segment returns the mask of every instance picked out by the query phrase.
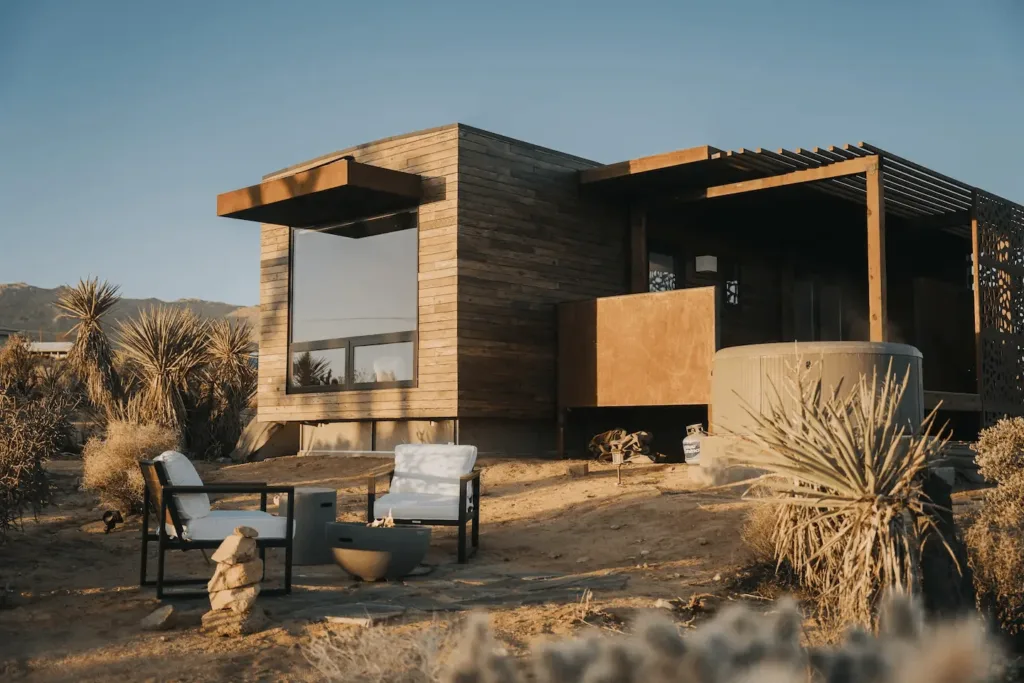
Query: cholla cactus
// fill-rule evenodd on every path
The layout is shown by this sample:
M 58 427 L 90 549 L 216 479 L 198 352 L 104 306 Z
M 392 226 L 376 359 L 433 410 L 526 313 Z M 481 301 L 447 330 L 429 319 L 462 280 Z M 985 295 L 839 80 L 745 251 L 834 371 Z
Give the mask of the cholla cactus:
M 548 643 L 533 651 L 524 664 L 529 676 L 507 655 L 497 654 L 485 620 L 475 616 L 445 678 L 445 683 L 642 683 L 806 683 L 809 679 L 829 683 L 980 683 L 994 679 L 996 652 L 978 620 L 968 620 L 927 627 L 917 603 L 902 595 L 892 595 L 884 602 L 877 637 L 856 626 L 837 647 L 806 650 L 800 643 L 802 618 L 794 600 L 781 601 L 766 615 L 741 605 L 731 606 L 684 638 L 674 623 L 663 617 L 649 616 L 639 621 L 631 637 L 592 637 Z

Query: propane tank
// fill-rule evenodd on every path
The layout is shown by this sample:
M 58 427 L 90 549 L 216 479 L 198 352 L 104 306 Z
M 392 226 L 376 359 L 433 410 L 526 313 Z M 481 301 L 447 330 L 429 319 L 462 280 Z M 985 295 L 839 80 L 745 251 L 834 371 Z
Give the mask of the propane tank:
M 687 426 L 687 435 L 682 441 L 684 461 L 687 464 L 699 465 L 701 447 L 703 440 L 707 435 L 703 428 L 703 424 L 694 424 Z

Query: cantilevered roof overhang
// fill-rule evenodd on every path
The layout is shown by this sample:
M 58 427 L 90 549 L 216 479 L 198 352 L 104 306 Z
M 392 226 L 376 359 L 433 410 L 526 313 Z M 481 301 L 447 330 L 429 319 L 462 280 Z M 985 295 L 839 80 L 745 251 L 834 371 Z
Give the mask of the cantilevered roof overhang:
M 288 175 L 268 179 L 259 184 L 217 195 L 217 216 L 295 227 L 312 227 L 339 223 L 402 210 L 419 205 L 422 193 L 422 179 L 420 175 L 387 169 L 342 158 Z
M 869 165 L 877 164 L 883 180 L 886 211 L 903 218 L 948 224 L 952 227 L 968 223 L 975 188 L 869 144 L 861 143 L 823 148 L 787 150 L 743 149 L 724 151 L 709 146 L 697 147 L 580 171 L 580 186 L 608 193 L 615 193 L 641 202 L 690 201 L 791 184 L 804 184 L 816 190 L 863 204 L 867 195 L 865 172 Z

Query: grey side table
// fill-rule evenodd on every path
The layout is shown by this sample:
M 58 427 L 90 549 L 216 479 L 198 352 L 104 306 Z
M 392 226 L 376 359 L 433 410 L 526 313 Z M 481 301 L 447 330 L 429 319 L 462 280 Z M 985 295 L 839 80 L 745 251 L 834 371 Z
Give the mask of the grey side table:
M 293 552 L 292 561 L 293 565 L 317 565 L 334 563 L 331 547 L 326 541 L 326 524 L 336 522 L 337 491 L 330 488 L 308 487 L 295 487 L 294 515 L 295 527 L 293 539 Z

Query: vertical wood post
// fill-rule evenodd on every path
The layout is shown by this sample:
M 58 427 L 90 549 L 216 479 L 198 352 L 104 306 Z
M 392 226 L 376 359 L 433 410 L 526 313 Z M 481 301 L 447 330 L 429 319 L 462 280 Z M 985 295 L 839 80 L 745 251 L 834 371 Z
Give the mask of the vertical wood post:
M 643 293 L 649 291 L 649 258 L 647 242 L 647 220 L 646 211 L 643 207 L 632 205 L 630 209 L 629 222 L 630 244 L 629 263 L 630 293 Z
M 978 199 L 976 189 L 972 193 L 972 207 L 970 213 L 972 248 L 973 296 L 976 374 L 976 390 L 980 398 L 983 394 L 982 388 L 983 374 L 982 362 L 983 352 L 981 307 L 980 282 L 980 255 L 977 210 Z
M 884 207 L 885 203 L 882 173 L 882 160 L 879 156 L 877 165 L 869 167 L 866 172 L 867 190 L 867 248 L 870 341 L 877 342 L 887 341 L 888 332 L 887 315 L 886 254 L 885 244 L 886 240 Z

